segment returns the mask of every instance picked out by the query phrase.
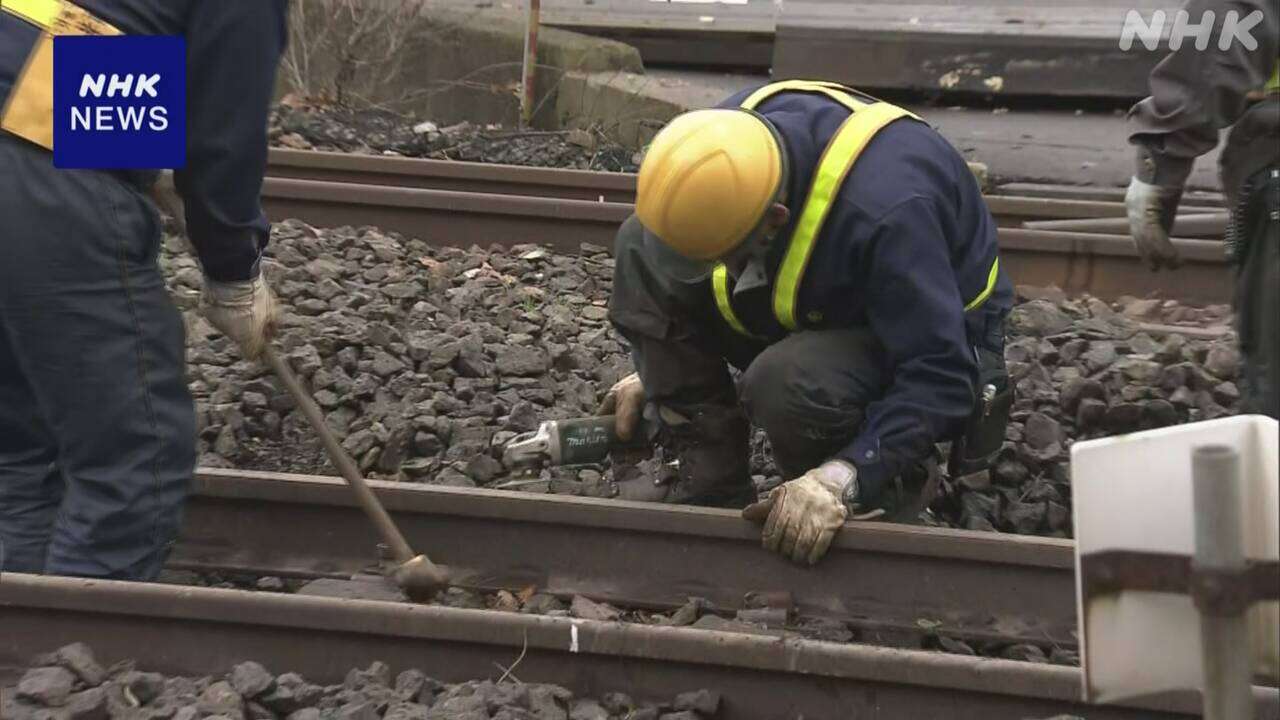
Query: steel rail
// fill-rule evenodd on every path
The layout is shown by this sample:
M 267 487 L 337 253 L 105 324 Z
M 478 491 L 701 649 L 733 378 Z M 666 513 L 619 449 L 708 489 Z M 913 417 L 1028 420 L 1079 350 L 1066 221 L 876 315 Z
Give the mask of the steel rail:
M 509 665 L 520 658 L 516 673 L 523 682 L 554 682 L 586 695 L 622 690 L 642 699 L 665 700 L 682 691 L 708 686 L 724 694 L 723 716 L 738 719 L 889 717 L 902 720 L 1044 717 L 1065 713 L 1103 720 L 1197 717 L 1195 697 L 1169 696 L 1117 706 L 1087 706 L 1080 702 L 1081 675 L 1078 669 L 944 654 L 675 628 L 388 603 L 107 581 L 6 574 L 0 584 L 0 666 L 22 667 L 34 655 L 73 641 L 89 641 L 104 661 L 135 659 L 141 668 L 173 674 L 218 676 L 249 657 L 278 672 L 295 671 L 320 684 L 341 682 L 347 669 L 381 660 L 397 671 L 413 666 L 446 683 L 499 675 L 494 663 Z M 1275 689 L 1254 688 L 1258 717 L 1273 720 L 1280 712 Z
M 799 567 L 760 549 L 759 529 L 733 511 L 477 489 L 369 482 L 412 545 L 429 548 L 459 584 L 481 588 L 537 588 L 563 596 L 579 594 L 631 607 L 675 608 L 696 595 L 731 613 L 750 595 L 788 594 L 801 614 L 850 621 L 866 642 L 918 647 L 925 631 L 975 639 L 1073 647 L 1076 621 L 1072 541 L 877 523 L 850 524 L 838 535 L 828 556 L 818 568 Z M 376 562 L 378 538 L 340 479 L 212 468 L 198 473 L 180 539 L 169 561 L 172 566 L 191 569 L 227 569 L 256 574 L 343 577 L 366 569 Z
M 296 218 L 316 226 L 371 225 L 441 245 L 508 245 L 539 242 L 564 252 L 578 253 L 584 244 L 611 249 L 617 228 L 632 212 L 631 204 L 517 195 L 504 195 L 410 187 L 367 185 L 288 178 L 268 178 L 264 184 L 263 203 L 272 218 Z M 1055 285 L 1072 295 L 1085 292 L 1104 298 L 1162 293 L 1190 302 L 1228 302 L 1232 291 L 1231 274 L 1221 242 L 1187 239 L 1174 240 L 1186 261 L 1181 269 L 1154 275 L 1143 266 L 1129 238 L 1119 235 L 999 228 L 1002 263 L 1016 283 L 1037 286 Z M 1010 211 L 1033 213 L 1029 202 L 1003 197 L 998 204 Z M 1084 205 L 1096 206 L 1100 203 L 1080 201 Z
M 369 155 L 350 153 L 272 148 L 269 155 L 268 177 L 356 184 L 404 187 L 504 195 L 516 195 L 602 202 L 634 203 L 637 177 L 634 173 L 609 172 Z M 1065 189 L 1052 186 L 1027 185 L 1018 191 L 986 195 L 986 201 L 993 214 L 1004 225 L 1030 220 L 1059 220 L 1127 217 L 1122 194 L 1118 197 L 1107 189 L 1098 189 L 1099 197 L 1058 197 Z M 1185 214 L 1214 212 L 1220 204 L 1209 198 L 1203 203 L 1189 193 L 1185 206 L 1179 211 Z

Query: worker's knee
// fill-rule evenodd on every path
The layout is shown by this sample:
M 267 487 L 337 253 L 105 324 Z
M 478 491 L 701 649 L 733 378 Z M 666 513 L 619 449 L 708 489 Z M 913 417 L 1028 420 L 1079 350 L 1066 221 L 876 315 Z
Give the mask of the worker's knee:
M 866 407 L 882 394 L 886 376 L 882 354 L 872 335 L 862 330 L 801 332 L 771 346 L 760 354 L 743 375 L 739 394 L 752 422 L 766 432 L 781 463 L 795 466 L 813 464 L 851 440 L 861 425 Z

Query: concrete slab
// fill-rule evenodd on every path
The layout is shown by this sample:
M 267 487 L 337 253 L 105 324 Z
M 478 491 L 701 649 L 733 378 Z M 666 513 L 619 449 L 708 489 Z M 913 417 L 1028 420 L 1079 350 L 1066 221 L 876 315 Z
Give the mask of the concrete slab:
M 1132 150 L 1128 144 L 1126 121 L 1122 113 L 1057 111 L 993 111 L 989 109 L 951 108 L 913 104 L 908 107 L 931 123 L 970 160 L 987 164 L 994 182 L 1046 182 L 1119 188 L 1127 185 L 1132 171 Z M 633 145 L 645 142 L 670 118 L 687 109 L 711 106 L 738 90 L 768 82 L 767 76 L 664 70 L 650 70 L 645 76 L 616 73 L 567 76 L 557 110 L 562 120 L 576 114 L 578 123 L 589 125 L 595 123 L 612 129 L 616 136 Z M 1216 151 L 1201 159 L 1190 181 L 1193 187 L 1210 190 L 1219 189 Z
M 1166 51 L 1149 51 L 1139 42 L 1126 52 L 1118 46 L 1129 5 L 996 5 L 956 6 L 948 4 L 838 4 L 819 2 L 789 3 L 777 22 L 772 69 L 776 78 L 818 77 L 870 88 L 916 89 L 943 92 L 974 92 L 983 94 L 1076 97 L 1138 98 L 1146 94 L 1147 76 Z M 1165 2 L 1166 10 L 1178 6 Z

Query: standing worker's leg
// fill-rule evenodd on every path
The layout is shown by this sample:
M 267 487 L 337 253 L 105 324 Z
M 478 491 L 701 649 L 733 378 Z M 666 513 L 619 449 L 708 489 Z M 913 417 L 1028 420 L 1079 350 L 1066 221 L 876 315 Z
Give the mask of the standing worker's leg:
M 167 295 L 156 261 L 159 241 L 158 219 L 150 205 L 136 192 L 105 173 L 54 170 L 47 154 L 19 141 L 0 139 L 0 202 L 11 203 L 3 210 L 6 265 L 0 284 L 9 349 L 25 376 L 57 447 L 57 464 L 67 485 L 49 549 L 46 573 L 136 579 L 155 577 L 177 528 L 194 464 L 194 411 L 184 378 L 184 332 L 181 318 Z
M 5 305 L 0 298 L 0 572 L 42 573 L 58 507 L 62 496 L 62 480 L 55 466 L 56 449 L 22 371 L 10 350 L 5 329 Z
M 647 396 L 646 421 L 656 429 L 656 441 L 679 460 L 678 477 L 656 479 L 639 476 L 618 481 L 618 497 L 623 499 L 720 506 L 742 507 L 756 498 L 749 471 L 748 423 L 737 401 L 724 357 L 712 350 L 704 329 L 684 311 L 697 287 L 673 285 L 659 275 L 642 251 L 642 227 L 634 217 L 622 226 L 617 237 L 614 287 L 610 302 L 610 319 L 632 345 L 632 355 Z
M 1238 275 L 1235 300 L 1238 333 L 1243 357 L 1242 370 L 1242 386 L 1245 412 L 1280 417 L 1280 291 L 1280 169 L 1271 168 L 1254 175 L 1249 184 L 1252 190 L 1246 205 L 1242 226 L 1247 234 L 1247 242 Z

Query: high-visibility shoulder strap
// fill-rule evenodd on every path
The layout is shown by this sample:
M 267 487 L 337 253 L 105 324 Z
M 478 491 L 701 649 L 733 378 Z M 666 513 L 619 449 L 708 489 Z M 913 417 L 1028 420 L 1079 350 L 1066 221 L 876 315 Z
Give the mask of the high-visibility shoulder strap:
M 782 92 L 807 92 L 821 94 L 845 106 L 855 113 L 868 104 L 853 98 L 851 88 L 835 83 L 822 81 L 788 80 L 769 84 L 757 90 L 745 99 L 739 106 L 745 109 L 753 110 L 770 98 Z
M 61 0 L 0 0 L 0 10 L 18 17 L 46 31 L 52 27 L 60 11 Z
M 796 306 L 799 287 L 814 246 L 841 186 L 863 150 L 882 128 L 903 117 L 919 118 L 903 108 L 881 102 L 868 105 L 850 115 L 824 150 L 775 282 L 773 305 L 775 316 L 785 329 L 793 330 L 797 327 Z
M 1280 61 L 1278 61 L 1277 66 L 1265 88 L 1266 93 L 1280 93 Z
M 999 274 L 999 257 L 997 256 L 990 267 L 985 286 L 983 290 L 965 305 L 964 311 L 968 312 L 977 308 L 983 304 L 991 295 L 998 280 Z
M 712 287 L 718 310 L 725 321 L 734 331 L 746 336 L 753 336 L 737 316 L 731 304 L 731 297 L 728 287 L 728 276 L 727 267 L 722 263 L 718 263 L 714 269 L 712 275 Z

